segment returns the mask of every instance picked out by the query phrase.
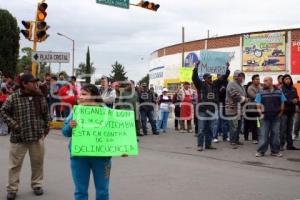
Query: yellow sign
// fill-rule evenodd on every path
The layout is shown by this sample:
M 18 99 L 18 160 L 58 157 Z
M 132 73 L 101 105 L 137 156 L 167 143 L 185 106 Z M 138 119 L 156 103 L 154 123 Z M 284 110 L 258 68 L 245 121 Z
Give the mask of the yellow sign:
M 182 67 L 179 69 L 180 75 L 180 81 L 183 82 L 190 82 L 191 84 L 192 80 L 193 68 L 191 67 Z

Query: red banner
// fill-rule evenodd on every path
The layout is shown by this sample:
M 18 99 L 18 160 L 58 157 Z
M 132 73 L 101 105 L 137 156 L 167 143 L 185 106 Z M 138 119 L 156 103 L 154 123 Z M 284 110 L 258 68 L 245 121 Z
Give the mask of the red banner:
M 291 74 L 294 75 L 300 75 L 300 41 L 294 41 L 292 42 L 291 55 Z

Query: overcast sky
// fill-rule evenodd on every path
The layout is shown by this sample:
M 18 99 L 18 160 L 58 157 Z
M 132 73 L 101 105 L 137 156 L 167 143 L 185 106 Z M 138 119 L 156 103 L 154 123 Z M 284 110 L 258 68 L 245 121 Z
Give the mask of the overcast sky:
M 46 22 L 52 27 L 48 30 L 49 37 L 45 42 L 38 45 L 38 50 L 53 51 L 72 51 L 72 42 L 56 34 L 58 32 L 65 34 L 75 40 L 75 67 L 81 62 L 85 62 L 85 54 L 89 45 L 91 53 L 91 60 L 97 69 L 97 74 L 110 74 L 111 66 L 116 60 L 124 65 L 130 79 L 138 80 L 148 72 L 149 54 L 157 49 L 181 42 L 181 26 L 186 27 L 186 41 L 205 38 L 209 29 L 212 35 L 218 34 L 218 36 L 238 33 L 290 27 L 300 27 L 299 16 L 299 0 L 253 0 L 249 1 L 235 0 L 154 0 L 161 5 L 157 13 L 133 6 L 129 10 L 96 4 L 96 0 L 47 0 L 48 5 Z M 17 19 L 21 28 L 21 20 L 34 20 L 38 0 L 0 0 L 0 8 L 9 10 Z M 21 36 L 21 48 L 33 45 Z M 71 63 L 62 65 L 63 69 L 71 73 Z M 52 64 L 52 71 L 58 71 L 58 65 Z M 140 0 L 131 0 L 131 3 L 136 3 Z

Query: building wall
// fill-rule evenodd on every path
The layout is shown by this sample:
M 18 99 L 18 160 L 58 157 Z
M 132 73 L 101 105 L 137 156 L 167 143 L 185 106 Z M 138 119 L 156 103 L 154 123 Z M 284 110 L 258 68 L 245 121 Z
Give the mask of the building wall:
M 152 58 L 150 62 L 150 70 L 159 66 L 164 66 L 164 77 L 159 81 L 154 79 L 150 79 L 150 84 L 156 85 L 161 83 L 160 89 L 167 86 L 168 83 L 172 83 L 179 82 L 179 68 L 182 64 L 182 51 L 185 50 L 185 56 L 193 52 L 199 56 L 201 50 L 206 48 L 212 51 L 231 52 L 235 53 L 230 63 L 231 76 L 234 70 L 242 70 L 242 36 L 245 34 L 238 34 L 234 35 L 217 38 L 210 38 L 206 40 L 200 40 L 184 43 L 186 44 L 178 44 L 160 49 L 152 54 Z M 280 72 L 259 72 L 262 78 L 269 76 L 273 77 L 275 84 L 278 74 L 291 73 L 291 42 L 294 41 L 300 40 L 300 29 L 296 29 L 291 31 L 283 30 L 287 32 L 286 55 L 286 71 Z M 246 74 L 246 82 L 250 81 L 252 75 L 257 74 L 257 72 L 252 73 L 248 72 Z M 294 75 L 292 76 L 296 81 L 300 79 L 300 75 Z M 283 31 L 282 30 L 278 30 L 273 32 Z

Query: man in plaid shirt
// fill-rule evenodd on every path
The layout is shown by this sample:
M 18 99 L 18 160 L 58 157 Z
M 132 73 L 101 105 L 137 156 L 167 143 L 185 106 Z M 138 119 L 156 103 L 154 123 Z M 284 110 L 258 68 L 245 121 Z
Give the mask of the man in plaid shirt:
M 11 133 L 10 142 L 11 142 L 9 156 L 9 179 L 7 187 L 7 200 L 13 200 L 16 198 L 16 194 L 18 190 L 19 177 L 23 161 L 28 150 L 29 152 L 32 170 L 31 185 L 35 195 L 42 195 L 43 191 L 42 187 L 43 175 L 44 147 L 44 139 L 49 131 L 49 127 L 48 123 L 49 117 L 46 99 L 38 89 L 36 81 L 38 81 L 30 74 L 23 74 L 20 79 L 20 90 L 17 92 L 12 94 L 3 105 L 0 111 L 0 116 L 8 125 L 12 131 Z

